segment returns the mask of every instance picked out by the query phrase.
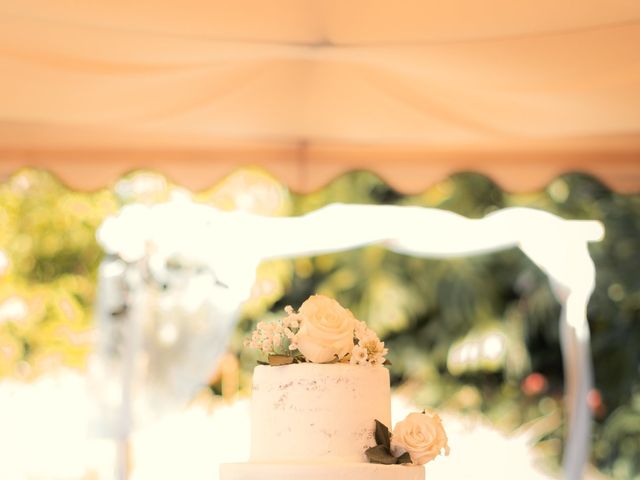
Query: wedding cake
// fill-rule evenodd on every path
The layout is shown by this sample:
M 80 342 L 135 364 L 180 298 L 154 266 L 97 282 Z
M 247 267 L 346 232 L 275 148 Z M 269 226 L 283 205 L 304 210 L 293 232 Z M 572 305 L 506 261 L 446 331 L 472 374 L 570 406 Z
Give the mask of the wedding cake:
M 251 449 L 249 463 L 221 464 L 221 480 L 288 479 L 330 479 L 424 480 L 424 470 L 421 466 L 443 452 L 448 453 L 447 438 L 438 415 L 430 410 L 411 414 L 391 431 L 390 382 L 385 357 L 387 350 L 374 332 L 334 300 L 316 294 L 304 302 L 297 313 L 290 307 L 286 308 L 287 316 L 279 322 L 259 323 L 246 345 L 264 351 L 269 361 L 254 368 L 251 408 Z

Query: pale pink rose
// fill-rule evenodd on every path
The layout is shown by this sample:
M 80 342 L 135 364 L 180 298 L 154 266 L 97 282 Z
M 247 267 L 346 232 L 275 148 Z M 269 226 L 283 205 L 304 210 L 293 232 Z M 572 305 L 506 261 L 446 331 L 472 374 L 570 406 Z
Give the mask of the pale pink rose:
M 406 452 L 410 454 L 413 463 L 420 465 L 424 464 L 432 460 L 444 451 L 445 456 L 449 454 L 448 440 L 441 421 L 440 417 L 434 412 L 428 410 L 423 413 L 411 413 L 402 421 L 397 423 L 393 431 L 391 439 L 391 445 L 394 455 L 398 456 Z
M 352 351 L 354 345 L 353 338 L 356 319 L 352 313 L 340 305 L 336 300 L 320 295 L 314 295 L 305 301 L 299 309 L 299 315 L 301 319 L 300 327 L 295 336 L 296 343 L 300 352 L 309 361 L 315 363 L 326 363 L 337 359 L 339 360 Z

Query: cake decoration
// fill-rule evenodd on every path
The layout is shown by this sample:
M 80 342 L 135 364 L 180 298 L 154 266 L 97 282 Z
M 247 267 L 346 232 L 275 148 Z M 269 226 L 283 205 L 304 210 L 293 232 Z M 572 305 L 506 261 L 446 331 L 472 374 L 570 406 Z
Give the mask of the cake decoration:
M 440 418 L 438 414 L 431 410 L 425 410 L 421 413 L 411 413 L 403 420 L 397 423 L 392 434 L 387 427 L 376 419 L 375 439 L 377 445 L 366 450 L 365 454 L 371 463 L 394 464 L 400 464 L 411 463 L 415 465 L 424 465 L 441 454 L 449 455 L 448 439 Z
M 221 480 L 253 480 L 257 478 L 324 480 L 331 477 L 358 480 L 425 480 L 423 465 L 441 454 L 449 455 L 448 439 L 439 416 L 430 410 L 410 414 L 391 431 L 386 425 L 392 426 L 390 375 L 385 358 L 388 350 L 375 333 L 335 300 L 322 295 L 312 295 L 295 311 L 290 305 L 285 308 L 286 315 L 276 321 L 258 323 L 245 345 L 266 354 L 267 360 L 254 368 L 251 407 L 251 446 L 249 462 L 221 465 Z
M 405 452 L 396 457 L 392 452 L 391 447 L 391 435 L 388 427 L 376 419 L 375 422 L 376 426 L 375 433 L 376 446 L 368 448 L 365 452 L 365 454 L 370 463 L 378 463 L 388 465 L 413 463 L 409 453 Z
M 245 340 L 245 346 L 260 350 L 267 355 L 267 364 L 275 366 L 306 362 L 317 363 L 349 363 L 353 365 L 379 365 L 388 364 L 384 356 L 389 352 L 373 330 L 367 327 L 366 323 L 355 318 L 351 311 L 341 306 L 335 299 L 322 295 L 312 295 L 301 306 L 297 313 L 290 305 L 285 308 L 286 316 L 280 320 L 272 322 L 259 322 L 250 339 Z

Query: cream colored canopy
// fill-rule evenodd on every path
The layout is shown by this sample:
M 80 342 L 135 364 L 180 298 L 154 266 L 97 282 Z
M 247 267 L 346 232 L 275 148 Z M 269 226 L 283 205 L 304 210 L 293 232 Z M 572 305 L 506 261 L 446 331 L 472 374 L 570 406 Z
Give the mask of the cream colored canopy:
M 374 0 L 226 0 L 157 2 L 20 0 L 0 3 L 0 175 L 6 175 L 23 165 L 45 165 L 76 186 L 96 187 L 135 167 L 153 167 L 194 188 L 203 188 L 234 167 L 249 164 L 262 165 L 298 190 L 313 189 L 339 172 L 356 168 L 371 168 L 401 188 L 416 190 L 456 170 L 474 170 L 490 175 L 509 189 L 535 189 L 565 170 L 589 171 L 620 190 L 640 190 L 640 3 L 636 0 L 535 0 L 378 1 Z

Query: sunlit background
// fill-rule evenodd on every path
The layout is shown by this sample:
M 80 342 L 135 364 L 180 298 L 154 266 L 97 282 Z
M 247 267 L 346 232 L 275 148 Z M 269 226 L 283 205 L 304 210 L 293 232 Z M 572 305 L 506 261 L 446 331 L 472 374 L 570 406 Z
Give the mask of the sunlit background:
M 258 322 L 275 318 L 316 292 L 335 297 L 378 333 L 390 350 L 394 418 L 427 406 L 441 411 L 450 438 L 451 455 L 427 464 L 426 479 L 581 479 L 589 411 L 593 421 L 585 479 L 640 480 L 640 11 L 640 1 L 506 0 L 269 0 L 92 1 L 18 0 L 0 2 L 0 480 L 216 480 L 219 463 L 248 460 L 251 371 L 260 358 L 241 344 Z M 356 212 L 428 212 L 429 221 L 417 228 L 401 214 L 383 221 L 316 222 L 312 233 L 271 228 L 274 224 L 299 225 L 324 206 L 335 203 L 427 207 L 431 209 L 354 207 Z M 520 246 L 495 253 L 453 258 L 429 257 L 460 241 L 464 254 L 481 243 L 467 226 L 487 225 L 485 234 Z M 388 243 L 309 257 L 309 252 L 339 251 L 357 233 L 367 234 L 366 224 Z M 565 225 L 595 227 L 587 244 L 596 268 L 596 285 L 585 316 L 583 310 L 593 277 L 586 241 Z M 562 281 L 558 272 L 584 290 L 577 294 Z M 320 212 L 355 212 L 351 205 Z M 446 239 L 431 251 L 427 246 L 433 238 Z M 401 256 L 403 240 L 416 248 Z M 311 248 L 301 238 L 319 239 Z
M 313 194 L 296 194 L 262 170 L 240 169 L 206 190 L 189 193 L 161 175 L 150 171 L 133 172 L 109 187 L 91 192 L 74 191 L 43 170 L 21 170 L 0 183 L 0 479 L 101 479 L 112 466 L 113 446 L 90 438 L 87 428 L 91 407 L 86 381 L 87 364 L 96 338 L 95 308 L 97 270 L 104 253 L 96 241 L 96 230 L 103 220 L 126 204 L 163 202 L 178 193 L 225 211 L 240 210 L 271 216 L 299 215 L 333 202 L 427 206 L 445 209 L 476 219 L 505 206 L 534 206 L 565 218 L 601 220 L 606 228 L 606 239 L 589 247 L 597 268 L 597 285 L 588 309 L 596 387 L 588 396 L 595 420 L 587 478 L 640 479 L 640 196 L 614 193 L 593 177 L 577 174 L 559 176 L 540 191 L 529 194 L 507 194 L 488 178 L 472 173 L 452 176 L 413 196 L 397 192 L 371 172 L 345 174 Z M 263 263 L 222 360 L 204 387 L 183 406 L 169 411 L 134 431 L 131 442 L 131 478 L 163 478 L 216 478 L 219 461 L 245 461 L 248 454 L 248 405 L 252 369 L 259 357 L 242 348 L 242 341 L 258 321 L 282 314 L 285 305 L 299 306 L 308 295 L 318 292 L 334 296 L 373 328 L 388 345 L 394 398 L 394 416 L 417 405 L 441 409 L 451 438 L 452 456 L 429 466 L 428 478 L 496 478 L 559 478 L 565 422 L 563 372 L 558 330 L 559 308 L 544 274 L 517 250 L 453 260 L 434 260 L 404 256 L 373 246 L 342 253 Z M 506 467 L 497 473 L 497 462 Z

